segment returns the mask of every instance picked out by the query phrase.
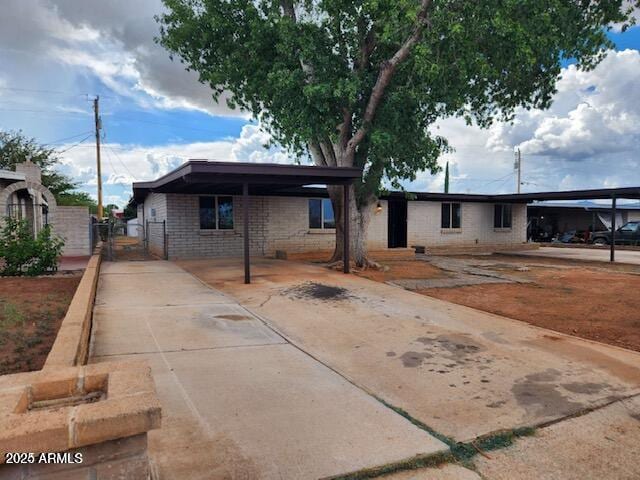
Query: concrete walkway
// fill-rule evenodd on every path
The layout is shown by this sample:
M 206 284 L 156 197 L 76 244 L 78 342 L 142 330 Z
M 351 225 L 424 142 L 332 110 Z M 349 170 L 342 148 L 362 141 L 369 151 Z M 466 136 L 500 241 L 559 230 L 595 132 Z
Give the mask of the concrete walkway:
M 610 262 L 610 252 L 609 247 L 603 248 L 582 248 L 560 247 L 541 247 L 540 249 L 534 250 L 526 250 L 514 252 L 508 252 L 509 255 L 515 255 L 529 257 L 560 258 L 560 259 L 586 261 Z M 615 253 L 616 262 L 629 264 L 640 265 L 640 251 L 617 249 Z
M 464 441 L 523 426 L 539 426 L 640 393 L 640 354 L 530 326 L 524 323 L 431 298 L 388 285 L 306 264 L 273 260 L 254 260 L 253 265 L 253 283 L 248 286 L 242 284 L 241 262 L 235 259 L 185 261 L 180 264 L 211 285 L 234 296 L 240 303 L 258 314 L 287 338 L 361 387 L 442 434 L 458 441 Z
M 150 456 L 161 479 L 309 479 L 330 477 L 447 451 L 446 445 L 415 426 L 371 396 L 290 343 L 230 297 L 208 287 L 173 263 L 157 262 L 103 263 L 94 313 L 92 362 L 132 358 L 147 359 L 151 366 L 163 409 L 163 427 L 149 434 Z M 460 478 L 458 469 L 445 468 L 426 478 Z

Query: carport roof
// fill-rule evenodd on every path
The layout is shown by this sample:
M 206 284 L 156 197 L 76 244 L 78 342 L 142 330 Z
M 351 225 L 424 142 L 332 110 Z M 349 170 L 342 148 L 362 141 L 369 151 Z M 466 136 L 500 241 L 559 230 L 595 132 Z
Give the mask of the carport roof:
M 171 172 L 153 181 L 133 183 L 133 192 L 134 202 L 141 202 L 150 192 L 167 193 L 186 193 L 199 194 L 212 193 L 213 188 L 217 194 L 242 194 L 242 184 L 249 183 L 250 195 L 282 195 L 309 196 L 326 194 L 326 190 L 317 188 L 302 188 L 311 185 L 349 185 L 362 176 L 362 172 L 359 168 L 274 164 L 270 164 L 190 160 Z M 459 201 L 497 203 L 527 203 L 535 201 L 564 200 L 592 200 L 617 198 L 640 199 L 640 187 L 613 188 L 540 192 L 513 194 L 475 194 L 420 192 L 409 193 L 417 201 Z M 390 192 L 380 198 L 391 200 L 406 198 L 406 192 Z
M 358 168 L 306 166 L 300 165 L 266 164 L 231 162 L 218 162 L 203 160 L 190 160 L 171 172 L 153 181 L 133 183 L 134 201 L 141 201 L 149 192 L 170 193 L 209 193 L 214 185 L 216 193 L 241 194 L 243 184 L 248 183 L 250 187 L 250 194 L 255 195 L 275 194 L 280 191 L 293 189 L 307 185 L 347 185 L 362 177 L 362 171 Z

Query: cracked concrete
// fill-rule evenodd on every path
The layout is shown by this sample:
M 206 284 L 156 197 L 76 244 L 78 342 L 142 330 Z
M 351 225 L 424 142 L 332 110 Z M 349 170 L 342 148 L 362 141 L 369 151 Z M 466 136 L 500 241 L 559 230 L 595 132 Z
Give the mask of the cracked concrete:
M 216 479 L 270 479 L 325 478 L 448 451 L 448 447 L 293 345 L 228 296 L 208 287 L 175 265 L 167 262 L 103 263 L 95 306 L 92 363 L 136 357 L 146 359 L 150 364 L 162 406 L 163 428 L 149 433 L 149 454 L 161 478 Z
M 515 283 L 531 283 L 528 279 L 513 273 L 506 273 L 493 268 L 503 266 L 499 263 L 478 258 L 458 258 L 438 256 L 417 255 L 417 260 L 427 262 L 445 272 L 447 276 L 443 278 L 419 279 L 396 279 L 387 283 L 411 290 L 420 290 L 432 288 L 450 288 L 473 285 Z
M 240 303 L 258 314 L 284 336 L 366 390 L 439 432 L 458 441 L 466 441 L 501 430 L 542 424 L 640 392 L 640 357 L 637 353 L 558 334 L 509 319 L 438 300 L 387 285 L 311 265 L 260 259 L 253 263 L 253 284 L 242 286 L 241 262 L 231 259 L 202 260 L 186 261 L 181 264 L 205 281 L 238 299 Z M 306 281 L 346 289 L 345 298 L 334 301 L 292 297 L 285 292 Z

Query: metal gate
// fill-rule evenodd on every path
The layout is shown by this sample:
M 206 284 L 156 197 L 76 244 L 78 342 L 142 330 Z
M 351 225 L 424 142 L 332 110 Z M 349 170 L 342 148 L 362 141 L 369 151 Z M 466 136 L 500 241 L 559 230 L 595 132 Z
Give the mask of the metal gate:
M 108 222 L 94 223 L 92 227 L 92 240 L 94 248 L 98 241 L 102 240 L 106 259 L 110 261 L 125 261 L 148 260 L 155 258 L 167 259 L 166 238 L 166 227 L 163 222 L 147 222 L 147 225 L 117 221 L 118 222 Z M 158 228 L 159 223 L 161 234 L 157 234 Z

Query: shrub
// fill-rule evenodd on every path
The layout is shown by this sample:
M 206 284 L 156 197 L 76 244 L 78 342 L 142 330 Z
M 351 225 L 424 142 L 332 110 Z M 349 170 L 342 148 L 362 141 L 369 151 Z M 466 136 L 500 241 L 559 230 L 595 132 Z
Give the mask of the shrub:
M 7 276 L 34 276 L 57 271 L 58 259 L 61 255 L 64 242 L 61 238 L 53 235 L 49 226 L 46 226 L 34 237 L 27 221 L 18 219 L 6 218 L 4 225 L 0 231 L 0 257 L 2 261 L 0 268 L 0 275 Z

